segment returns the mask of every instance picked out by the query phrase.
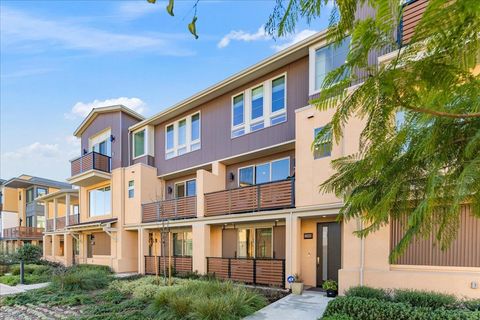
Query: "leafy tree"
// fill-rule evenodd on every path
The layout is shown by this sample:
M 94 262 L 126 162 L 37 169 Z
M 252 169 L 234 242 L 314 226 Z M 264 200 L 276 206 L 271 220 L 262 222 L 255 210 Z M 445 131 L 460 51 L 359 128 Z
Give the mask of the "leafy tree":
M 28 243 L 27 243 L 18 249 L 16 256 L 18 260 L 22 260 L 26 263 L 31 263 L 36 262 L 41 258 L 42 254 L 42 249 L 40 246 L 32 245 Z
M 339 214 L 344 219 L 361 218 L 366 225 L 357 235 L 365 236 L 388 223 L 389 219 L 407 217 L 406 233 L 389 258 L 394 262 L 416 236 L 425 236 L 433 231 L 443 250 L 448 247 L 458 230 L 460 205 L 470 203 L 474 216 L 480 217 L 480 82 L 478 66 L 479 62 L 480 2 L 473 0 L 459 0 L 447 2 L 443 0 L 430 0 L 410 42 L 396 51 L 391 62 L 380 66 L 368 64 L 368 54 L 373 51 L 387 52 L 398 48 L 396 29 L 400 22 L 403 7 L 401 1 L 373 0 L 337 0 L 331 14 L 328 39 L 338 45 L 345 37 L 350 36 L 350 47 L 345 64 L 327 75 L 318 98 L 310 102 L 320 110 L 336 109 L 331 122 L 317 136 L 313 147 L 320 145 L 324 138 L 333 133 L 334 141 L 339 142 L 346 124 L 354 116 L 362 117 L 366 124 L 361 136 L 360 153 L 335 159 L 332 163 L 337 172 L 319 187 L 324 192 L 332 192 L 344 198 L 345 204 Z M 303 18 L 308 20 L 319 16 L 328 1 L 312 0 L 279 0 L 266 28 L 280 36 L 294 30 L 296 22 Z M 376 12 L 375 16 L 357 20 L 358 9 L 367 4 Z M 400 111 L 404 118 L 401 124 L 394 120 Z M 353 92 L 347 88 L 356 83 L 362 83 Z

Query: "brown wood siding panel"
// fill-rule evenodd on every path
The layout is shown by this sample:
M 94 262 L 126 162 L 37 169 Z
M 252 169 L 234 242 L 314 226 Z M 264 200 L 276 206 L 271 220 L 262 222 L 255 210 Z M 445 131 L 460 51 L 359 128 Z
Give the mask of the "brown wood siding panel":
M 200 107 L 192 110 L 165 123 L 160 124 L 155 127 L 155 164 L 160 175 L 171 172 L 177 171 L 229 157 L 278 144 L 295 139 L 295 110 L 308 105 L 308 56 L 291 63 L 258 79 L 227 93 L 204 104 Z M 283 73 L 287 71 L 287 122 L 269 127 L 262 130 L 233 139 L 231 139 L 231 97 L 239 92 Z M 171 159 L 165 160 L 165 125 L 192 113 L 201 110 L 201 149 Z
M 402 44 L 407 44 L 412 38 L 414 34 L 417 25 L 424 13 L 428 4 L 428 0 L 417 0 L 405 6 L 404 9 L 402 19 Z
M 231 259 L 231 274 L 230 278 L 235 281 L 245 282 L 248 283 L 252 283 L 254 282 L 253 275 L 253 270 L 254 264 L 253 260 L 247 259 Z
M 168 200 L 156 202 L 148 203 L 142 205 L 142 222 L 150 222 L 159 221 L 163 219 L 170 219 L 191 218 L 196 216 L 196 203 L 197 201 L 196 196 L 190 196 L 177 199 Z
M 283 269 L 284 261 L 280 260 L 256 260 L 256 283 L 259 284 L 279 286 L 284 286 L 284 271 Z
M 292 194 L 294 186 L 293 187 L 294 179 L 274 183 L 270 184 L 260 185 L 260 208 L 264 209 L 279 208 L 283 208 L 288 207 L 292 205 Z
M 395 264 L 408 265 L 444 266 L 457 267 L 480 267 L 480 220 L 471 215 L 471 209 L 470 205 L 463 205 L 460 210 L 460 223 L 457 236 L 447 250 L 442 251 L 438 244 L 436 244 L 435 237 L 435 229 L 427 238 L 415 237 L 412 243 L 407 248 L 404 254 L 398 260 Z M 391 239 L 391 250 L 400 241 L 404 233 L 404 229 L 407 222 L 406 217 L 401 220 L 393 220 L 390 225 Z
M 186 274 L 192 272 L 192 257 L 180 257 L 172 256 L 171 258 L 168 256 L 160 256 L 158 258 L 159 274 L 163 274 L 166 269 L 167 274 L 169 271 L 169 266 L 171 266 L 173 274 Z
M 7 228 L 3 230 L 3 238 L 6 239 L 29 239 L 27 240 L 34 239 L 42 239 L 44 230 L 43 228 L 29 227 L 23 226 L 19 226 L 17 227 Z
M 155 270 L 155 266 L 156 262 L 155 261 L 155 257 L 153 256 L 145 256 L 145 273 L 148 274 L 156 274 Z
M 57 229 L 61 229 L 65 228 L 66 218 L 64 217 L 60 217 L 56 218 L 56 227 Z
M 285 259 L 286 249 L 286 230 L 285 226 L 277 226 L 273 227 L 273 241 L 274 259 Z

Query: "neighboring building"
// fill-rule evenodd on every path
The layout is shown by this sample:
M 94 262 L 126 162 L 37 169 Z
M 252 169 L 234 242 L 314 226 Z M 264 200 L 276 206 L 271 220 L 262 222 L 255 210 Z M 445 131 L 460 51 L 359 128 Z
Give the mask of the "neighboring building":
M 354 117 L 346 124 L 343 138 L 338 143 L 325 139 L 324 147 L 312 153 L 311 146 L 316 132 L 328 122 L 334 110 L 319 111 L 308 103 L 317 94 L 325 74 L 345 61 L 346 45 L 335 49 L 327 44 L 323 32 L 302 41 L 147 119 L 122 106 L 95 108 L 73 134 L 81 139 L 81 156 L 71 161 L 72 175 L 69 181 L 80 187 L 78 201 L 65 192 L 43 197 L 44 202 L 61 201 L 79 204 L 79 220 L 67 218 L 69 224 L 57 222 L 45 235 L 45 257 L 68 264 L 77 263 L 110 265 L 116 272 L 155 273 L 171 261 L 176 272 L 214 273 L 217 277 L 261 285 L 285 286 L 287 275 L 300 274 L 307 286 L 320 286 L 327 279 L 339 280 L 340 292 L 351 286 L 360 285 L 436 290 L 479 298 L 480 266 L 480 221 L 470 215 L 468 206 L 462 207 L 462 218 L 459 236 L 449 249 L 443 252 L 431 245 L 430 239 L 414 242 L 396 265 L 389 264 L 387 256 L 403 231 L 397 221 L 362 240 L 352 234 L 362 226 L 360 221 L 336 222 L 343 201 L 331 194 L 320 194 L 317 187 L 334 172 L 329 164 L 333 159 L 355 153 L 359 150 L 359 138 L 365 121 Z M 58 208 L 51 217 L 75 216 L 74 209 L 61 213 Z M 386 53 L 371 56 L 372 63 L 386 59 Z
M 37 198 L 61 189 L 67 188 L 71 189 L 71 185 L 66 183 L 27 175 L 22 175 L 7 181 L 3 180 L 0 186 L 1 211 L 0 209 L 0 250 L 7 252 L 13 252 L 24 243 L 29 243 L 42 245 L 45 223 L 44 208 L 42 204 L 37 201 Z

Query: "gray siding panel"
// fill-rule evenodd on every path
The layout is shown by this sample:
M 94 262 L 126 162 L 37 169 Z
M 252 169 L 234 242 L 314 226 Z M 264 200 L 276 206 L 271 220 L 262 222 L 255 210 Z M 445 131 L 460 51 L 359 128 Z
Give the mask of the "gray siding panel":
M 173 120 L 155 126 L 155 164 L 160 175 L 181 170 L 202 164 L 282 143 L 295 139 L 295 109 L 301 108 L 308 105 L 308 57 L 304 57 L 257 80 L 219 97 Z M 287 122 L 233 139 L 231 139 L 231 97 L 237 93 L 268 79 L 287 72 Z M 190 153 L 167 160 L 165 158 L 165 125 L 199 110 L 201 111 L 201 149 Z

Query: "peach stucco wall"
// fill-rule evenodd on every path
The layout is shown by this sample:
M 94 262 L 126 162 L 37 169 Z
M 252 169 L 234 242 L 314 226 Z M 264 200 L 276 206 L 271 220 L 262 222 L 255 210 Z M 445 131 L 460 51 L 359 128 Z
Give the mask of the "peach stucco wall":
M 448 267 L 416 266 L 408 266 L 390 265 L 388 259 L 390 248 L 390 235 L 389 226 L 384 226 L 379 230 L 365 238 L 364 243 L 363 285 L 386 288 L 404 288 L 436 291 L 455 294 L 460 297 L 480 298 L 480 289 L 471 289 L 471 282 L 480 283 L 480 268 Z M 361 284 L 361 240 L 350 232 L 359 229 L 359 223 L 353 220 L 344 224 L 343 243 L 344 243 L 342 256 L 343 266 L 339 273 L 340 293 L 352 286 Z

